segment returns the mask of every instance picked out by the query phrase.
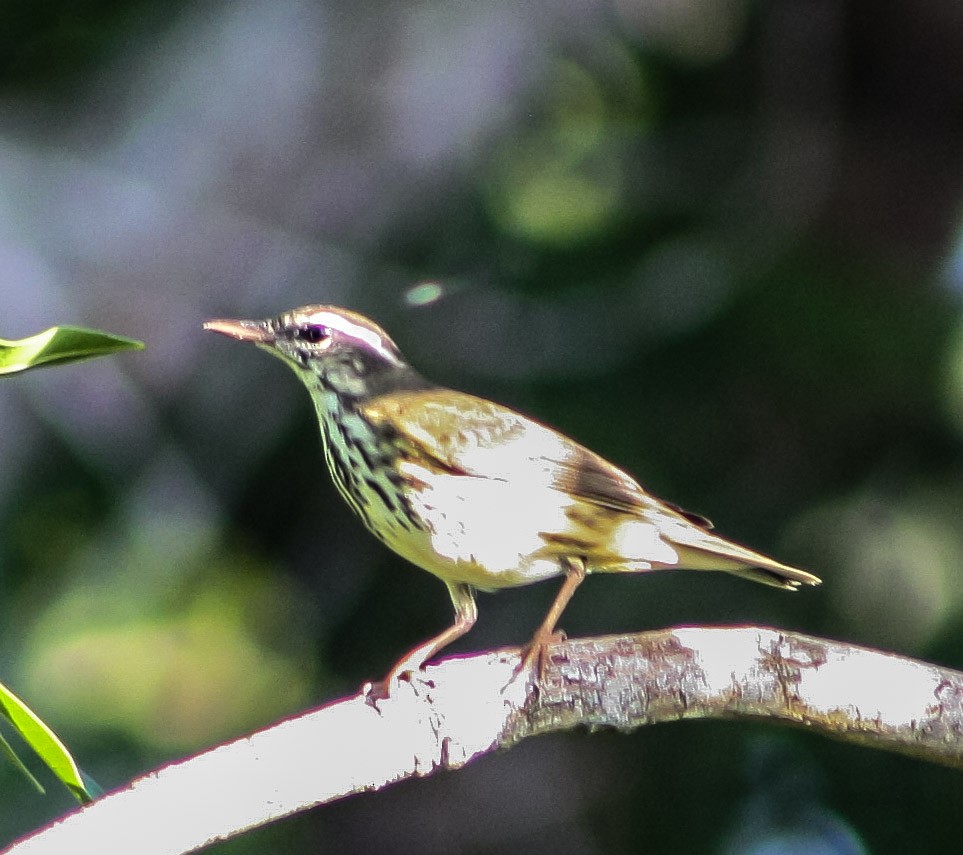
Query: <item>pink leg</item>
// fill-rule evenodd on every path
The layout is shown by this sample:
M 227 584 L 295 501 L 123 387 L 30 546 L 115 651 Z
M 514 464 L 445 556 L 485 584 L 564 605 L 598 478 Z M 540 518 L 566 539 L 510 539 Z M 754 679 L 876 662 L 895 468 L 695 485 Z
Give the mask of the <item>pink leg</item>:
M 566 574 L 565 580 L 542 623 L 525 649 L 522 660 L 515 675 L 535 669 L 535 678 L 541 678 L 547 645 L 563 636 L 555 631 L 556 625 L 578 586 L 584 581 L 587 572 L 584 559 L 571 557 L 562 559 Z
M 369 697 L 376 699 L 388 697 L 393 683 L 403 678 L 406 673 L 421 670 L 427 662 L 448 645 L 469 631 L 477 621 L 477 608 L 471 587 L 461 583 L 446 583 L 455 611 L 455 622 L 446 630 L 411 650 L 395 664 L 384 679 L 369 690 Z

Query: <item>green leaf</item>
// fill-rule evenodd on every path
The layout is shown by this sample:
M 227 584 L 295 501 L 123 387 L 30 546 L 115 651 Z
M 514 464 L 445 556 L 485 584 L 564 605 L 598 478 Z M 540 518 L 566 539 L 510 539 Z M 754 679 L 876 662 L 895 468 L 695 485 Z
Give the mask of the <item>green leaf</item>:
M 25 740 L 62 783 L 66 786 L 81 803 L 92 801 L 93 797 L 85 783 L 81 771 L 67 749 L 52 730 L 28 707 L 6 687 L 0 684 L 0 711 L 11 723 Z M 23 769 L 23 763 L 18 763 L 19 768 Z
M 100 331 L 70 326 L 56 326 L 28 338 L 13 341 L 0 339 L 0 375 L 18 372 L 38 367 L 81 360 L 126 350 L 139 350 L 145 348 L 142 342 Z

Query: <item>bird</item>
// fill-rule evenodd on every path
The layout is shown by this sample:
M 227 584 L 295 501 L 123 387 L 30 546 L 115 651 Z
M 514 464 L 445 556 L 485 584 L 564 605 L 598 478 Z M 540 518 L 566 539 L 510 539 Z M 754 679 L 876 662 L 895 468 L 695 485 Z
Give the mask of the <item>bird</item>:
M 591 573 L 635 573 L 672 568 L 721 571 L 787 590 L 820 583 L 820 578 L 719 536 L 708 520 L 652 495 L 626 472 L 559 431 L 496 402 L 437 385 L 416 372 L 387 333 L 369 318 L 348 309 L 319 304 L 300 307 L 263 320 L 212 319 L 203 328 L 252 344 L 282 359 L 308 389 L 317 414 L 326 464 L 339 493 L 371 533 L 396 553 L 445 582 L 455 614 L 451 626 L 403 655 L 380 684 L 386 697 L 397 680 L 408 679 L 443 649 L 469 631 L 478 619 L 475 591 L 489 592 L 561 577 L 563 581 L 543 621 L 525 648 L 517 671 L 540 674 L 548 645 L 557 638 L 556 624 L 579 585 Z

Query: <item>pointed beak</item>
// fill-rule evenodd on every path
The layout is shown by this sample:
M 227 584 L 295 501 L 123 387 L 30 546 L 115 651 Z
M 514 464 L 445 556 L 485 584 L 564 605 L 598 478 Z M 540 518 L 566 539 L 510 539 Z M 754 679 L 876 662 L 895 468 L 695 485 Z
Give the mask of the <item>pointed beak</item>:
M 214 319 L 204 322 L 203 329 L 213 331 L 238 340 L 264 344 L 273 342 L 275 338 L 264 321 L 221 319 Z

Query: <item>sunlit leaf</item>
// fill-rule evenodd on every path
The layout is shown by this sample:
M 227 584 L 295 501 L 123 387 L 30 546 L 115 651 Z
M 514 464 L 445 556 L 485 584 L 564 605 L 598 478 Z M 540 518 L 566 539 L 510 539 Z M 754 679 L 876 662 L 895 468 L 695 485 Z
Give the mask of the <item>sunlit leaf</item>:
M 144 344 L 139 341 L 101 331 L 69 326 L 56 326 L 30 337 L 18 340 L 0 340 L 0 375 L 18 372 L 38 367 L 81 360 L 122 351 L 143 349 Z
M 15 695 L 0 683 L 0 711 L 11 723 L 25 740 L 57 777 L 73 794 L 81 803 L 91 801 L 93 797 L 83 778 L 81 771 L 64 745 L 48 726 Z M 18 767 L 26 771 L 21 762 L 17 761 Z M 7 746 L 8 751 L 12 754 L 12 750 Z

